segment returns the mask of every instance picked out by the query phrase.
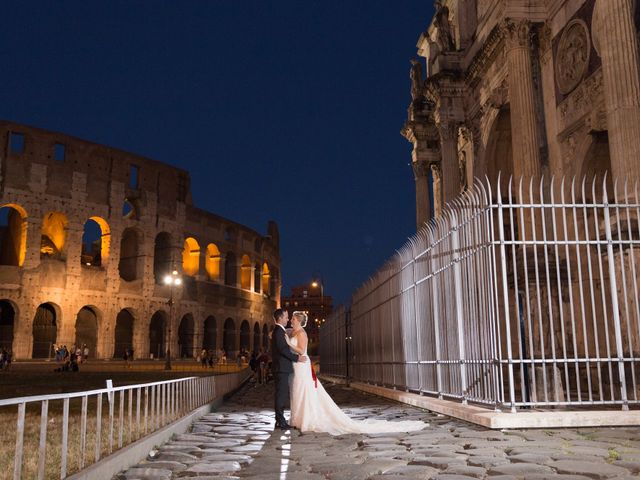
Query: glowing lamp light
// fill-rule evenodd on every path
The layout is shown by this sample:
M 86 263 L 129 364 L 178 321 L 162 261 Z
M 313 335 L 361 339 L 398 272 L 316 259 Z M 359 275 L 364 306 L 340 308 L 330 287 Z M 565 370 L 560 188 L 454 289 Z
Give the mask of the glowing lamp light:
M 182 283 L 182 279 L 180 278 L 176 278 L 174 284 L 177 285 L 181 285 Z
M 171 285 L 173 282 L 172 276 L 170 275 L 166 275 L 164 278 L 164 283 L 167 285 Z
M 311 286 L 315 288 L 316 287 L 318 286 L 318 282 L 317 281 L 313 281 L 311 284 Z

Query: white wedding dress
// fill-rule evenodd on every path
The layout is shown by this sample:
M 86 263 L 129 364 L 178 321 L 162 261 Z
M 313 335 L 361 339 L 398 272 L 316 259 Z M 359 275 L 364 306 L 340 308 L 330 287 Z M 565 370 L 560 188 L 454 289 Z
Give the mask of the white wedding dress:
M 319 380 L 317 380 L 317 388 L 311 373 L 311 363 L 307 362 L 294 362 L 294 375 L 291 384 L 291 414 L 289 423 L 303 432 L 326 432 L 332 435 L 338 435 L 352 433 L 368 434 L 417 431 L 425 428 L 428 424 L 421 421 L 403 421 L 393 422 L 384 420 L 370 419 L 362 421 L 353 420 L 340 409 L 325 390 Z M 287 338 L 288 345 L 297 346 L 297 337 Z

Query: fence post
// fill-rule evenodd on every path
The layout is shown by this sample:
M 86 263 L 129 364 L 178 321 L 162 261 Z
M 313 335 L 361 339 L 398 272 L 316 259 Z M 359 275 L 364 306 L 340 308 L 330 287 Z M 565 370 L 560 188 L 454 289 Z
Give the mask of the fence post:
M 613 239 L 610 220 L 610 208 L 605 186 L 604 195 L 604 214 L 605 232 L 607 244 L 607 255 L 610 287 L 611 305 L 613 315 L 615 335 L 616 349 L 618 357 L 618 366 L 620 386 L 620 392 L 622 403 L 622 410 L 629 410 L 628 403 L 624 365 L 624 355 L 618 300 L 618 294 L 613 245 Z
M 462 403 L 467 405 L 467 382 L 465 340 L 465 336 L 464 321 L 462 307 L 463 303 L 462 292 L 462 279 L 460 263 L 460 243 L 458 230 L 459 226 L 457 217 L 458 213 L 452 211 L 451 219 L 453 220 L 451 229 L 453 253 L 454 285 L 456 317 L 457 324 L 458 342 L 462 394 L 463 398 Z

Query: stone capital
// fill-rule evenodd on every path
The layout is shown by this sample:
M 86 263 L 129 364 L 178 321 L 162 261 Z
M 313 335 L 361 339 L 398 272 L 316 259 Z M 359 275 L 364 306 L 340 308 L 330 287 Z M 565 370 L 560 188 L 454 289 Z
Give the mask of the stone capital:
M 418 160 L 411 163 L 414 175 L 414 179 L 417 180 L 423 177 L 427 177 L 430 169 L 430 164 L 425 161 Z
M 439 131 L 440 137 L 442 141 L 449 141 L 457 139 L 457 134 L 458 124 L 454 122 L 449 121 L 440 122 L 437 126 Z
M 501 27 L 504 33 L 504 37 L 506 42 L 507 51 L 516 48 L 530 48 L 531 40 L 530 42 L 531 32 L 531 22 L 527 19 L 518 19 L 507 18 L 503 22 Z

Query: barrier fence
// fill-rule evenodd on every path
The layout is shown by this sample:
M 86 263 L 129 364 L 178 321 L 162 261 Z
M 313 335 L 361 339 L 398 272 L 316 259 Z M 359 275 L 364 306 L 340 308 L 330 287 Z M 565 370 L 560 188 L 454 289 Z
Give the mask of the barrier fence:
M 513 411 L 523 407 L 575 406 L 616 406 L 623 409 L 639 404 L 640 310 L 637 274 L 640 270 L 640 210 L 638 185 L 614 184 L 606 179 L 587 181 L 498 182 L 495 186 L 479 182 L 448 205 L 439 217 L 416 233 L 383 267 L 352 295 L 350 334 L 346 334 L 346 312 L 336 312 L 323 326 L 321 345 L 322 372 L 332 375 L 346 375 L 342 364 L 348 365 L 350 379 Z
M 235 389 L 248 377 L 249 373 L 246 369 L 232 374 L 201 377 L 193 377 L 142 384 L 115 387 L 72 393 L 24 397 L 0 400 L 0 416 L 5 438 L 12 438 L 15 432 L 15 448 L 12 465 L 4 465 L 9 458 L 5 455 L 3 466 L 9 479 L 12 468 L 14 480 L 25 478 L 65 478 L 69 475 L 84 468 L 117 450 L 185 416 L 194 410 Z

